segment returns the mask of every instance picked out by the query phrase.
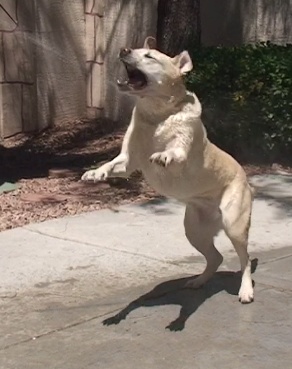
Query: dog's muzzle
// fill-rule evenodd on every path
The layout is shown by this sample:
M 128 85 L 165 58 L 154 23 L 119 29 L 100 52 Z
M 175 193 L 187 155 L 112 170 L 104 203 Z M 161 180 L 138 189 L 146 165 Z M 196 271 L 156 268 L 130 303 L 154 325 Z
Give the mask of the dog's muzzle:
M 124 91 L 129 90 L 141 90 L 147 86 L 147 78 L 145 74 L 140 70 L 136 66 L 135 60 L 132 55 L 132 50 L 127 48 L 121 48 L 119 54 L 119 58 L 125 66 L 126 71 L 127 75 L 125 79 L 118 79 L 117 82 L 119 88 Z
M 122 59 L 126 57 L 130 54 L 131 54 L 131 49 L 127 48 L 121 48 L 119 54 L 119 58 Z

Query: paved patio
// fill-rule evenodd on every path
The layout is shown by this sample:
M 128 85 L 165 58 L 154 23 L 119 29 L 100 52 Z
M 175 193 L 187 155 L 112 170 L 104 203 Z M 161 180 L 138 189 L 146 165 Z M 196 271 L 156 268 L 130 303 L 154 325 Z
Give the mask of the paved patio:
M 224 256 L 224 262 L 214 278 L 203 288 L 196 291 L 180 289 L 185 279 L 201 272 L 205 262 L 188 243 L 184 236 L 182 223 L 183 206 L 170 201 L 124 206 L 117 212 L 106 210 L 50 221 L 0 233 L 0 264 L 1 272 L 0 295 L 0 369 L 46 368 L 71 369 L 99 368 L 116 369 L 146 368 L 261 369 L 290 368 L 292 360 L 291 346 L 292 334 L 292 217 L 292 175 L 256 176 L 252 181 L 259 188 L 254 206 L 250 239 L 250 252 L 253 262 L 255 289 L 255 302 L 249 305 L 240 305 L 237 296 L 240 279 L 238 260 L 229 242 L 223 235 L 219 235 L 216 243 Z

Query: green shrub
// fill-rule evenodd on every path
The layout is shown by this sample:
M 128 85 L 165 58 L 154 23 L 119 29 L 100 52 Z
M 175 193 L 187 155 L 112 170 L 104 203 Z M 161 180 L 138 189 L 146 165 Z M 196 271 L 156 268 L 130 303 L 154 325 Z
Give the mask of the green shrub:
M 231 47 L 214 47 L 195 49 L 190 52 L 194 63 L 194 71 L 187 76 L 186 81 L 188 89 L 195 92 L 203 103 L 204 119 L 211 139 L 234 155 L 250 159 L 252 154 L 268 160 L 276 160 L 283 159 L 292 154 L 292 45 L 281 46 L 268 43 Z

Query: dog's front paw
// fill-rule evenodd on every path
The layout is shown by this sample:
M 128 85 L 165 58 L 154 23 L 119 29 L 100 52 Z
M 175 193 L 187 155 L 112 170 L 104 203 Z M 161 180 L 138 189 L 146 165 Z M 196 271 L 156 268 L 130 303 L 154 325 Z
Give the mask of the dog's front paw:
M 173 162 L 174 158 L 174 156 L 171 151 L 165 151 L 163 152 L 159 152 L 152 154 L 149 160 L 153 163 L 155 163 L 161 166 L 166 167 L 171 163 Z
M 105 165 L 103 165 L 103 166 L 99 168 L 94 170 L 90 170 L 86 172 L 85 172 L 81 178 L 82 181 L 94 181 L 92 182 L 104 181 L 108 178 L 109 174 L 109 168 Z

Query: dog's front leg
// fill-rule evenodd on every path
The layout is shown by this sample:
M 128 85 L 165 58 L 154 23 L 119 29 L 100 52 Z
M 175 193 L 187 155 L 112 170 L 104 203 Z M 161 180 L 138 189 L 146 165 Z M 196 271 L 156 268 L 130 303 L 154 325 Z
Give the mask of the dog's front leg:
M 195 132 L 194 131 L 195 124 L 192 119 L 188 119 L 188 117 L 184 117 L 184 115 L 180 115 L 180 117 L 184 122 L 183 126 L 180 125 L 178 129 L 174 128 L 173 135 L 174 138 L 170 141 L 167 144 L 164 151 L 158 152 L 153 153 L 149 158 L 150 162 L 157 164 L 161 166 L 166 167 L 173 163 L 180 164 L 186 162 L 189 152 L 191 148 Z
M 116 177 L 120 177 L 127 178 L 136 168 L 135 158 L 131 155 L 130 155 L 132 142 L 132 135 L 134 127 L 133 123 L 131 123 L 128 128 L 124 138 L 121 151 L 119 155 L 109 162 L 106 163 L 100 167 L 92 170 L 90 170 L 84 173 L 81 179 L 85 181 L 94 181 L 94 182 L 107 180 L 107 178 Z
M 92 181 L 96 182 L 99 181 L 103 181 L 111 177 L 127 177 L 131 174 L 131 170 L 129 168 L 129 161 L 127 156 L 125 153 L 121 153 L 111 161 L 106 163 L 100 167 L 96 169 L 90 170 L 84 173 L 81 179 L 85 181 Z

